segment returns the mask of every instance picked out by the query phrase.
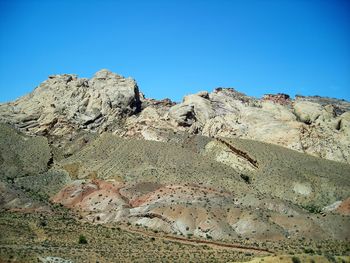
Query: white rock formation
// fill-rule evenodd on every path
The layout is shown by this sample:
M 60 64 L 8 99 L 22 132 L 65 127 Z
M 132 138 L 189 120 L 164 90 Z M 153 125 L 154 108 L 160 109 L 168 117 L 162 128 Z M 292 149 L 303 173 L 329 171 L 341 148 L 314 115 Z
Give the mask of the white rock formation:
M 0 121 L 11 123 L 27 133 L 49 135 L 70 135 L 79 130 L 95 132 L 111 131 L 118 135 L 126 137 L 136 137 L 150 140 L 167 141 L 167 134 L 181 132 L 217 137 L 237 137 L 256 140 L 275 144 L 319 157 L 342 162 L 350 163 L 350 103 L 343 100 L 318 97 L 307 97 L 297 96 L 294 101 L 284 94 L 266 96 L 261 100 L 247 96 L 232 89 L 218 88 L 210 93 L 204 91 L 193 95 L 185 96 L 182 103 L 176 104 L 167 99 L 160 101 L 144 98 L 143 94 L 139 92 L 136 82 L 132 79 L 123 77 L 106 70 L 101 70 L 91 79 L 77 78 L 77 76 L 68 74 L 51 76 L 31 93 L 15 101 L 0 105 Z

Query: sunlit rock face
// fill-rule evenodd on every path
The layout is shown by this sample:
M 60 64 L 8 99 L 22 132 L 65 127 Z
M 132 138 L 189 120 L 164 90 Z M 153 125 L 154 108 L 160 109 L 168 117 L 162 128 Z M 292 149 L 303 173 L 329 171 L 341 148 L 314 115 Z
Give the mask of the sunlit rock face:
M 271 143 L 323 158 L 342 162 L 350 163 L 350 102 L 330 98 L 297 96 L 294 100 L 285 94 L 269 94 L 260 99 L 253 98 L 230 88 L 218 88 L 210 93 L 204 91 L 194 94 L 185 96 L 182 102 L 177 104 L 172 102 L 168 99 L 162 100 L 147 99 L 139 90 L 136 82 L 130 78 L 125 78 L 106 70 L 100 70 L 91 79 L 79 78 L 75 75 L 67 74 L 50 76 L 31 93 L 14 101 L 0 105 L 0 117 L 2 121 L 14 124 L 23 131 L 32 134 L 63 136 L 69 136 L 81 130 L 96 133 L 111 132 L 123 137 L 141 138 L 146 140 L 167 141 L 167 133 L 186 132 L 192 134 L 199 134 L 212 137 L 245 138 Z
M 93 78 L 89 79 L 79 78 L 75 75 L 68 74 L 48 76 L 50 77 L 38 86 L 32 93 L 13 102 L 1 105 L 0 111 L 2 118 L 7 121 L 16 123 L 18 127 L 31 133 L 42 134 L 63 135 L 79 129 L 87 129 L 93 131 L 103 131 L 111 129 L 112 126 L 117 124 L 121 119 L 140 111 L 141 104 L 137 84 L 133 79 L 123 77 L 106 70 L 101 70 L 95 74 Z

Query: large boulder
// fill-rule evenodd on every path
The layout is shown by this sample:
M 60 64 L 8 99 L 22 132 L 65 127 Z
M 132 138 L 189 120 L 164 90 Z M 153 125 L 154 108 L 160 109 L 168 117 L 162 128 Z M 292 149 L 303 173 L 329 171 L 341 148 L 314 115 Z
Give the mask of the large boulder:
M 199 122 L 200 126 L 204 125 L 206 121 L 214 117 L 215 115 L 213 108 L 210 101 L 208 92 L 199 92 L 199 93 L 192 95 L 185 96 L 182 103 L 174 106 L 170 108 L 169 112 L 169 116 L 176 121 L 179 125 L 184 126 L 191 126 L 195 122 Z
M 302 122 L 309 124 L 313 123 L 322 113 L 322 109 L 321 105 L 318 104 L 313 102 L 305 101 L 299 101 L 294 104 L 294 112 L 298 119 Z

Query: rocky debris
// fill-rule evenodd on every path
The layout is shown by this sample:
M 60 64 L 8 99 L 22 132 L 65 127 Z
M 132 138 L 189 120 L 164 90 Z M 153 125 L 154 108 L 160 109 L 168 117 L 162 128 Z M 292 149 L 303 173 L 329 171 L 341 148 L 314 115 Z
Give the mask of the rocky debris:
M 119 136 L 159 141 L 168 141 L 167 134 L 184 132 L 212 137 L 245 138 L 275 144 L 319 157 L 346 163 L 350 163 L 350 135 L 349 121 L 350 103 L 346 101 L 315 96 L 311 97 L 296 96 L 295 100 L 290 99 L 287 94 L 269 94 L 260 99 L 250 97 L 231 88 L 217 88 L 211 93 L 204 91 L 191 95 L 186 95 L 181 103 L 176 104 L 168 99 L 160 100 L 149 99 L 139 92 L 136 82 L 132 79 L 123 77 L 106 70 L 101 70 L 91 79 L 78 78 L 75 74 L 52 75 L 31 93 L 15 101 L 0 105 L 0 121 L 14 124 L 20 129 L 30 134 L 41 134 L 67 140 L 82 130 L 88 132 L 99 133 L 110 131 Z

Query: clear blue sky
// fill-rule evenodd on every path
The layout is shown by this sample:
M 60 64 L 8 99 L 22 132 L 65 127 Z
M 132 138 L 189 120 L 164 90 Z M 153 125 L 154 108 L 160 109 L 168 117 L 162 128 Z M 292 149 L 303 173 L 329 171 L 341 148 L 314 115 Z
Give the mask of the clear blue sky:
M 179 102 L 184 95 L 202 90 L 210 91 L 216 87 L 233 87 L 249 95 L 258 97 L 265 93 L 285 92 L 293 96 L 297 94 L 330 96 L 350 100 L 350 1 L 328 0 L 272 0 L 268 1 L 260 0 L 188 0 L 138 1 L 128 0 L 122 1 L 32 0 L 0 0 L 0 102 L 12 100 L 31 91 L 51 74 L 74 73 L 82 77 L 90 77 L 100 69 L 105 68 L 125 76 L 131 76 L 137 80 L 140 88 L 148 97 L 159 98 L 168 97 Z

